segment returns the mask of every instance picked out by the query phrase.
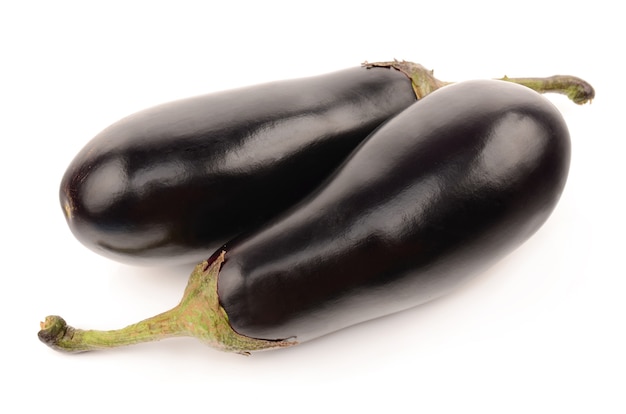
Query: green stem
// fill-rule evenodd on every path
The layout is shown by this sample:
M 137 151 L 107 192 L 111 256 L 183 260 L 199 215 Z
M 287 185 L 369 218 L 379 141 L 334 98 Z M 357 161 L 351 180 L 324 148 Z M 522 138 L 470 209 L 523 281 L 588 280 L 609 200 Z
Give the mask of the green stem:
M 176 336 L 183 336 L 176 323 L 175 309 L 121 329 L 105 331 L 76 329 L 67 325 L 64 319 L 58 316 L 48 316 L 41 325 L 42 329 L 39 333 L 39 338 L 51 347 L 60 351 L 73 352 L 79 352 L 123 346 L 143 342 L 154 341 Z
M 537 77 L 533 78 L 510 78 L 506 76 L 497 80 L 506 81 L 519 84 L 534 90 L 539 93 L 557 93 L 565 95 L 576 104 L 584 104 L 592 101 L 595 96 L 595 92 L 592 86 L 587 82 L 577 77 L 566 75 L 557 75 L 549 77 L 541 78 Z M 395 61 L 380 62 L 370 63 L 366 62 L 361 65 L 368 68 L 377 67 L 384 67 L 393 68 L 405 74 L 411 81 L 413 89 L 417 98 L 420 99 L 438 89 L 454 82 L 447 82 L 441 81 L 435 78 L 432 70 L 428 70 L 421 65 L 410 62 L 393 60 Z
M 70 326 L 59 316 L 48 316 L 41 324 L 41 329 L 38 335 L 40 340 L 56 350 L 67 352 L 79 352 L 111 348 L 159 340 L 172 337 L 188 336 L 197 338 L 217 349 L 245 354 L 259 350 L 291 346 L 297 342 L 289 340 L 268 340 L 246 337 L 235 332 L 230 325 L 225 311 L 219 304 L 217 293 L 217 278 L 224 259 L 224 251 L 212 263 L 204 262 L 196 267 L 191 275 L 182 300 L 177 306 L 170 310 L 121 329 L 104 331 L 76 329 Z
M 506 76 L 500 79 L 506 81 L 516 83 L 532 89 L 540 93 L 557 93 L 565 95 L 575 103 L 581 105 L 591 101 L 595 96 L 595 92 L 592 86 L 585 81 L 577 77 L 566 75 L 556 75 L 551 77 L 541 78 L 510 78 Z

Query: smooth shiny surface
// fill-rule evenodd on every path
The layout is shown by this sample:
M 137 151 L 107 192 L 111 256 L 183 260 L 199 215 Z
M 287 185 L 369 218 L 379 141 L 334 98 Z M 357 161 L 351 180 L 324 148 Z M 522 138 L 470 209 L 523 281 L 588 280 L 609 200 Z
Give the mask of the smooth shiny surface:
M 127 117 L 107 128 L 87 144 L 68 167 L 60 188 L 61 204 L 72 232 L 85 245 L 100 254 L 122 262 L 144 265 L 198 263 L 226 241 L 263 223 L 295 203 L 323 181 L 366 136 L 386 119 L 412 104 L 416 100 L 407 77 L 394 69 L 358 67 L 316 77 L 277 82 L 186 99 L 152 108 Z
M 442 295 L 491 265 L 524 242 L 544 223 L 557 203 L 567 178 L 570 155 L 569 133 L 561 115 L 549 101 L 529 89 L 500 81 L 471 81 L 445 87 L 422 99 L 377 130 L 322 187 L 287 214 L 248 237 L 226 246 L 226 261 L 221 270 L 218 287 L 221 301 L 235 330 L 247 336 L 270 339 L 294 337 L 299 341 L 305 341 L 354 324 L 418 305 Z

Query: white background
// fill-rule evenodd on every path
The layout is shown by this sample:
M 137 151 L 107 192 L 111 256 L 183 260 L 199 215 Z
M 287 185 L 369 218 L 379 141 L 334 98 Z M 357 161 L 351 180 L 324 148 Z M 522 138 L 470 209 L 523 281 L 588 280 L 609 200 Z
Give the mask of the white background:
M 1 201 L 2 247 L 0 363 L 3 381 L 0 412 L 174 412 L 271 412 L 381 412 L 464 413 L 475 409 L 483 413 L 626 413 L 625 296 L 623 190 L 625 142 L 624 109 L 623 20 L 615 2 L 515 1 L 339 2 L 185 2 L 71 2 L 58 0 L 47 2 L 3 2 L 0 8 Z M 58 200 L 58 186 L 64 170 L 80 148 L 104 127 L 135 111 L 170 100 L 272 80 L 321 74 L 371 61 L 395 59 L 413 60 L 433 69 L 439 79 L 450 81 L 504 76 L 549 76 L 560 72 L 580 76 L 593 84 L 598 94 L 592 105 L 578 107 L 561 96 L 549 96 L 566 117 L 573 143 L 572 167 L 565 193 L 550 220 L 529 242 L 488 272 L 445 298 L 409 311 L 357 326 L 293 348 L 245 357 L 217 352 L 192 339 L 176 339 L 104 352 L 75 355 L 59 354 L 37 341 L 38 322 L 48 314 L 60 314 L 76 327 L 106 329 L 121 327 L 176 305 L 190 268 L 136 268 L 109 261 L 84 248 L 68 231 Z

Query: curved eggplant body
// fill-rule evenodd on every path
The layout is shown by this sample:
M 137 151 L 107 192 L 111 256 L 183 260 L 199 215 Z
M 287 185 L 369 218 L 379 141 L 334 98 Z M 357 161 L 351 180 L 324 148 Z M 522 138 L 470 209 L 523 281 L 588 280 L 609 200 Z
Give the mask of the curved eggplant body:
M 234 331 L 249 337 L 269 339 L 295 338 L 302 342 L 354 324 L 412 307 L 439 297 L 493 264 L 528 239 L 548 218 L 562 193 L 569 169 L 570 149 L 569 133 L 560 112 L 547 100 L 528 88 L 500 81 L 471 81 L 445 87 L 427 96 L 386 123 L 369 137 L 325 183 L 296 207 L 256 232 L 225 247 L 226 255 L 218 279 L 219 298 Z
M 60 197 L 70 229 L 83 244 L 100 254 L 122 262 L 144 265 L 197 263 L 228 240 L 263 223 L 294 204 L 321 183 L 368 134 L 384 121 L 414 103 L 416 99 L 409 78 L 395 69 L 359 67 L 316 77 L 278 82 L 191 98 L 155 107 L 132 115 L 114 124 L 92 139 L 73 160 L 62 179 Z

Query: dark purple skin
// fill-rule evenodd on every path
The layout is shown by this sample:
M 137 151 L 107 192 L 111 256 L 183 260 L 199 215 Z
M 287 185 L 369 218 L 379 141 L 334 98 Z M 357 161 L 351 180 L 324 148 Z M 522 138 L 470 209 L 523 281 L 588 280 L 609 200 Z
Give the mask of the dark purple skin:
M 386 123 L 369 137 L 325 183 L 294 208 L 252 234 L 226 245 L 226 258 L 218 277 L 219 298 L 234 331 L 253 338 L 274 339 L 294 338 L 301 342 L 368 320 L 413 307 L 443 295 L 493 264 L 527 240 L 548 218 L 558 201 L 567 179 L 570 156 L 569 133 L 561 114 L 548 100 L 528 88 L 501 81 L 472 81 L 447 86 L 427 96 Z
M 80 151 L 68 168 L 61 182 L 60 198 L 71 231 L 83 244 L 99 254 L 118 261 L 138 265 L 169 265 L 201 262 L 214 250 L 242 232 L 250 231 L 293 205 L 320 184 L 370 132 L 387 119 L 414 103 L 416 97 L 408 77 L 396 69 L 358 67 L 315 77 L 277 82 L 190 98 L 151 108 L 123 119 L 101 132 Z

